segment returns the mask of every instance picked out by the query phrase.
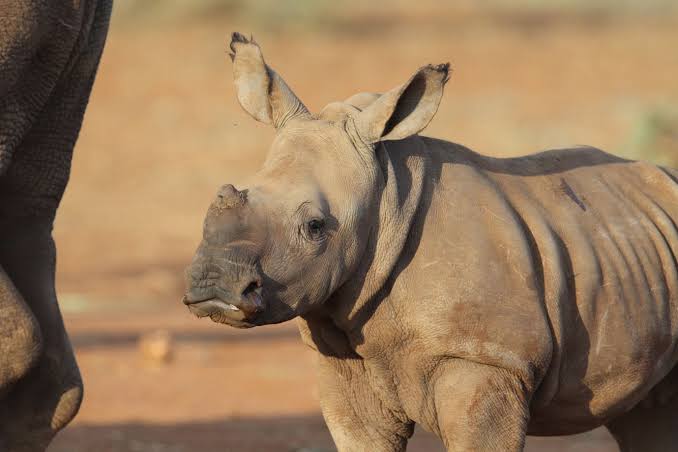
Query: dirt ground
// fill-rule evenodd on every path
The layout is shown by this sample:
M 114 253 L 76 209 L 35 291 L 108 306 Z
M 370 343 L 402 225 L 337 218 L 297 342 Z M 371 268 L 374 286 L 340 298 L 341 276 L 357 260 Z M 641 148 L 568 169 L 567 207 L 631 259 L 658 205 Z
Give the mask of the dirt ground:
M 156 301 L 134 315 L 114 313 L 111 305 L 107 315 L 92 312 L 68 315 L 68 325 L 86 384 L 86 398 L 81 412 L 76 421 L 60 435 L 50 448 L 50 452 L 257 452 L 262 451 L 329 452 L 333 450 L 330 436 L 319 413 L 317 387 L 314 377 L 312 352 L 302 345 L 293 323 L 245 331 L 230 329 L 202 320 L 192 319 L 182 307 Z M 563 439 L 530 439 L 527 451 L 580 451 L 613 452 L 612 442 L 603 430 L 591 434 Z M 152 330 L 170 331 L 173 343 L 173 358 L 166 363 L 148 359 L 139 351 L 138 338 Z M 444 451 L 436 437 L 417 431 L 408 449 L 415 452 Z
M 439 112 L 426 134 L 462 143 L 486 155 L 511 156 L 549 148 L 591 144 L 619 154 L 630 152 L 647 115 L 678 104 L 678 20 L 660 15 L 612 19 L 559 17 L 457 20 L 433 13 L 409 20 L 393 18 L 387 23 L 368 21 L 321 30 L 293 27 L 267 31 L 257 23 L 225 17 L 196 22 L 167 22 L 150 26 L 114 21 L 73 164 L 73 175 L 54 228 L 58 249 L 58 287 L 60 301 L 86 384 L 86 397 L 78 418 L 53 442 L 50 452 L 227 451 L 332 451 L 332 443 L 319 412 L 312 353 L 302 345 L 293 323 L 242 332 L 192 318 L 180 303 L 183 270 L 199 240 L 202 217 L 217 187 L 226 182 L 241 186 L 260 165 L 274 132 L 250 119 L 238 107 L 231 82 L 230 62 L 225 57 L 225 40 L 230 31 L 254 32 L 268 59 L 312 110 L 360 91 L 383 91 L 403 82 L 422 64 L 451 61 L 454 71 Z M 527 451 L 615 451 L 607 432 L 599 431 L 566 439 L 530 439 Z M 143 357 L 138 344 L 140 336 L 161 329 L 172 337 L 172 358 L 164 364 Z M 431 435 L 416 433 L 409 451 L 443 450 Z M 435 27 L 425 26 L 435 16 Z

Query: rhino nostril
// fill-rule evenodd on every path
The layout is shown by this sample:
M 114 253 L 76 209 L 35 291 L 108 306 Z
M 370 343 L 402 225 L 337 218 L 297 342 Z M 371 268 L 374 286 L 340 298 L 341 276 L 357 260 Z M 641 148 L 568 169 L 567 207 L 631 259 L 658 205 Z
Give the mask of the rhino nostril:
M 260 312 L 264 310 L 263 302 L 261 294 L 261 281 L 256 280 L 249 283 L 241 293 L 243 300 L 246 300 L 244 306 L 245 310 L 256 312 Z
M 253 281 L 243 290 L 242 295 L 245 297 L 251 296 L 251 294 L 255 292 L 261 287 L 261 283 L 258 281 Z

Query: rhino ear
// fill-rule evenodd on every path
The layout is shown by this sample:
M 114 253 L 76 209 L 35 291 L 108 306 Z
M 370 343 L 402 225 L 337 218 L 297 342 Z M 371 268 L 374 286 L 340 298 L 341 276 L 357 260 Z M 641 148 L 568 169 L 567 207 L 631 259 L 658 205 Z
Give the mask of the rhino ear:
M 239 33 L 233 32 L 229 49 L 233 52 L 229 54 L 234 64 L 234 78 L 238 100 L 244 110 L 260 122 L 271 124 L 278 129 L 284 126 L 286 122 L 293 118 L 311 117 L 307 109 L 278 74 L 266 65 L 260 48 L 253 38 L 248 39 Z
M 418 133 L 426 127 L 435 115 L 442 97 L 444 85 L 448 81 L 450 72 L 449 63 L 437 65 L 430 65 L 420 68 L 407 83 L 384 94 L 369 105 L 360 113 L 355 118 L 358 133 L 364 141 L 371 144 L 379 141 L 403 139 Z

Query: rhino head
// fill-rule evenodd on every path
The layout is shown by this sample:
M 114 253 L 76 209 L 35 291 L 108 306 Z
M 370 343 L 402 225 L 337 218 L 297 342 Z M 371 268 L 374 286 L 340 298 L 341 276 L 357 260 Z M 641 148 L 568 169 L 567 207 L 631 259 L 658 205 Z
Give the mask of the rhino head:
M 359 94 L 343 102 L 330 103 L 317 115 L 311 114 L 280 76 L 265 63 L 260 48 L 253 40 L 234 32 L 230 46 L 238 100 L 245 111 L 259 121 L 273 125 L 277 131 L 263 167 L 254 177 L 249 188 L 240 190 L 230 185 L 222 185 L 208 210 L 203 229 L 203 239 L 190 266 L 186 269 L 187 291 L 183 301 L 195 315 L 208 316 L 214 321 L 241 328 L 282 322 L 316 309 L 355 273 L 378 222 L 378 197 L 385 178 L 375 154 L 375 146 L 383 140 L 401 140 L 418 133 L 431 121 L 439 105 L 449 70 L 449 64 L 422 67 L 404 84 L 382 95 Z

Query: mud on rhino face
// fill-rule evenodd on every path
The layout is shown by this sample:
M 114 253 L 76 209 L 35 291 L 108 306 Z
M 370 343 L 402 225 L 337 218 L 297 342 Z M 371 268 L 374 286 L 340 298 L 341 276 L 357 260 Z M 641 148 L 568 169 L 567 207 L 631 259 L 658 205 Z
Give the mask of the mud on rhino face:
M 319 115 L 312 115 L 279 76 L 265 64 L 260 48 L 254 41 L 234 32 L 231 46 L 237 96 L 243 108 L 256 119 L 275 126 L 277 133 L 264 166 L 255 176 L 249 189 L 238 190 L 230 184 L 222 186 L 208 210 L 203 229 L 203 239 L 186 274 L 187 291 L 183 301 L 195 315 L 240 328 L 285 321 L 307 312 L 322 303 L 355 272 L 379 217 L 378 199 L 384 176 L 375 154 L 375 146 L 379 141 L 403 139 L 420 131 L 428 124 L 437 110 L 448 75 L 448 65 L 424 66 L 405 84 L 382 95 L 357 95 L 347 101 L 329 104 Z

